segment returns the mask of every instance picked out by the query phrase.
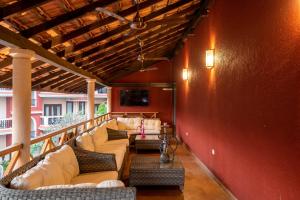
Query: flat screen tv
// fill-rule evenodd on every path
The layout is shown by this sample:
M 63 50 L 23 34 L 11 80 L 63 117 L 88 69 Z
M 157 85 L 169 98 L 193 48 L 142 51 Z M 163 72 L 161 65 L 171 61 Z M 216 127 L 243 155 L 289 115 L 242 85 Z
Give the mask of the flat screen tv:
M 123 106 L 148 106 L 149 104 L 149 99 L 148 90 L 121 90 L 120 93 L 120 105 Z

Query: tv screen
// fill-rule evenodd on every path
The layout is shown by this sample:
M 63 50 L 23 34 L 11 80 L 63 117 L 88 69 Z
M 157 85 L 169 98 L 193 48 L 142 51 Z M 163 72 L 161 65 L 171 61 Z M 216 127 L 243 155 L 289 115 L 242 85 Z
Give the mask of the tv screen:
M 120 93 L 120 105 L 123 106 L 147 106 L 149 105 L 149 101 L 148 90 L 121 90 Z

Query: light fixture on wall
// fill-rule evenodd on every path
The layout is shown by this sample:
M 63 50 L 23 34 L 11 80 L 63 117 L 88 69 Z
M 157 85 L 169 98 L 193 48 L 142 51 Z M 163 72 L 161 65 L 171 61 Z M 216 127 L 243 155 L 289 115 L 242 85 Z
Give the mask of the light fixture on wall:
M 215 51 L 214 53 L 214 49 L 208 49 L 210 50 L 206 50 L 206 67 L 210 68 L 214 67 L 215 56 L 214 55 Z
M 187 68 L 184 68 L 182 71 L 182 76 L 183 80 L 188 80 L 189 78 L 189 72 Z

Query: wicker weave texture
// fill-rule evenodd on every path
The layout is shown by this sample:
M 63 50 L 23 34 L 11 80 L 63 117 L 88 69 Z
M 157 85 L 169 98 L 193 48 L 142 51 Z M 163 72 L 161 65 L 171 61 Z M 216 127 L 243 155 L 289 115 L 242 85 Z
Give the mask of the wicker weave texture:
M 130 168 L 129 182 L 130 186 L 147 185 L 178 185 L 182 189 L 184 185 L 185 172 L 184 168 L 179 160 L 177 159 L 170 163 L 164 164 L 160 164 L 158 156 L 154 157 L 144 156 L 137 156 L 132 158 L 132 162 Z

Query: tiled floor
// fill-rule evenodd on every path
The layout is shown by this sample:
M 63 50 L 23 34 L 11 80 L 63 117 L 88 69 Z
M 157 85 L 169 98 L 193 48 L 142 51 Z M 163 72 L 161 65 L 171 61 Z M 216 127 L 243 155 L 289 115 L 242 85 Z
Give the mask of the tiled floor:
M 177 150 L 176 154 L 181 160 L 185 168 L 185 185 L 183 193 L 176 187 L 137 187 L 137 200 L 154 200 L 158 199 L 167 200 L 227 200 L 232 200 L 231 196 L 217 183 L 207 174 L 203 168 L 198 165 L 196 160 L 191 153 L 181 146 Z M 129 167 L 129 163 L 125 170 L 124 177 L 128 179 Z M 156 153 L 147 153 L 147 156 L 150 156 Z M 131 152 L 130 156 L 132 156 L 136 153 Z

